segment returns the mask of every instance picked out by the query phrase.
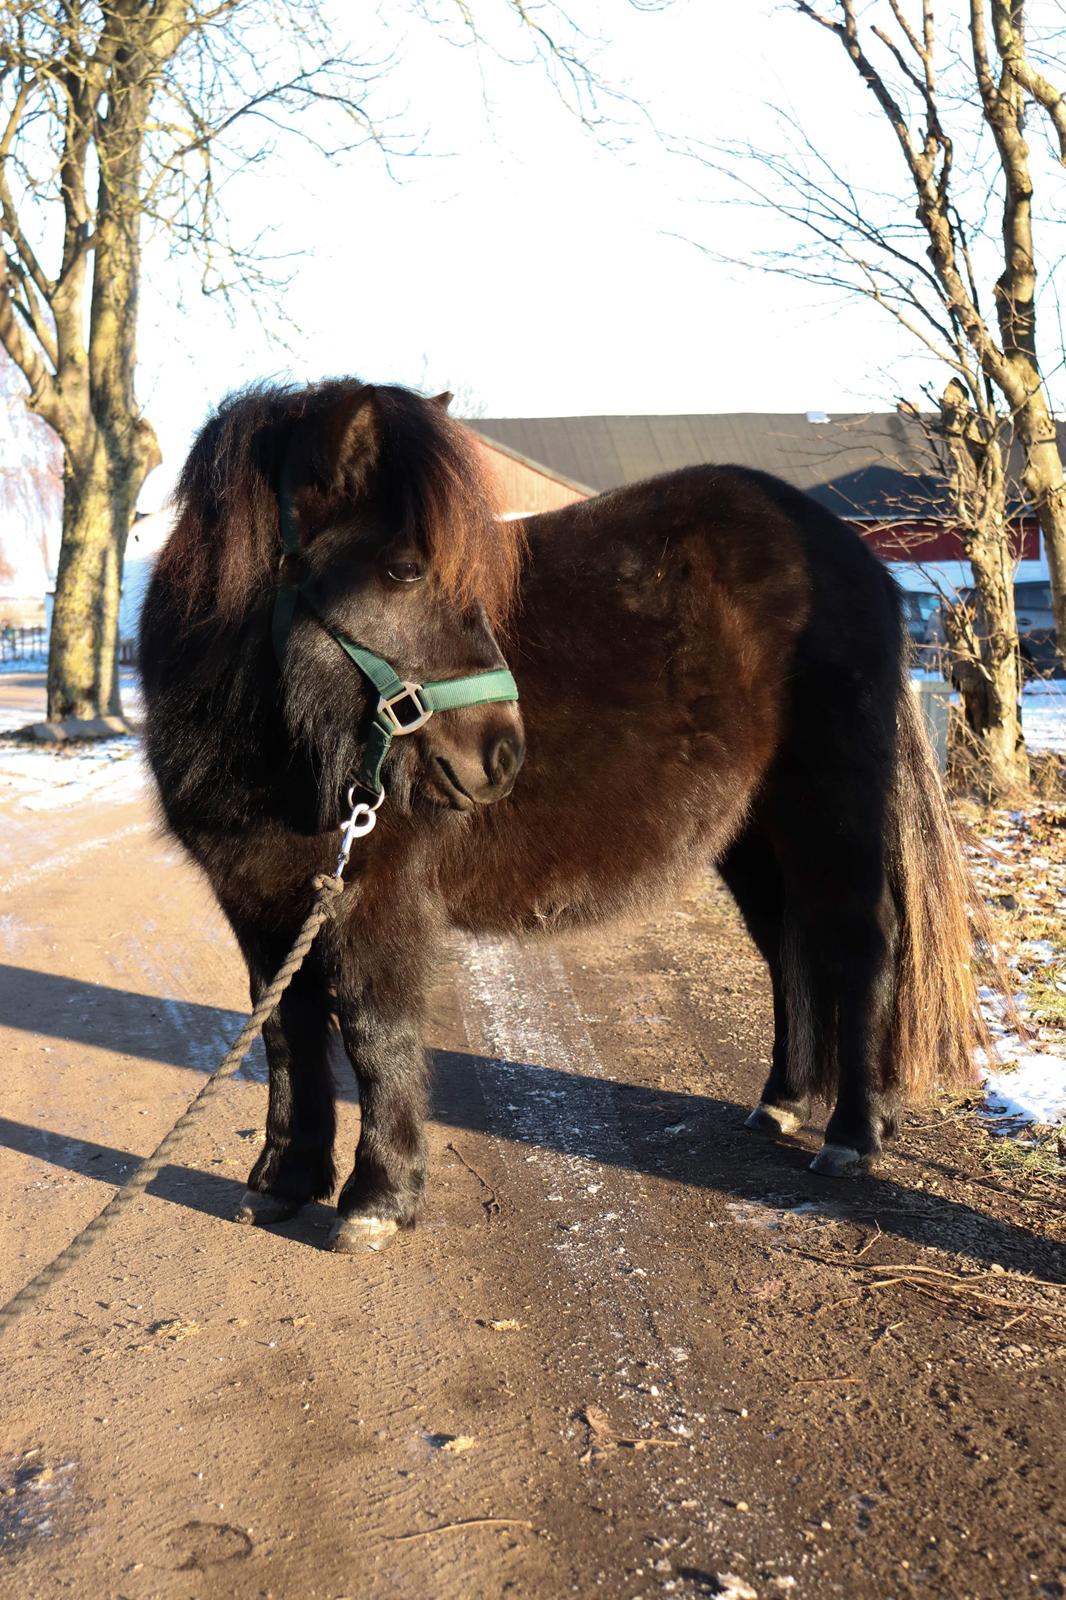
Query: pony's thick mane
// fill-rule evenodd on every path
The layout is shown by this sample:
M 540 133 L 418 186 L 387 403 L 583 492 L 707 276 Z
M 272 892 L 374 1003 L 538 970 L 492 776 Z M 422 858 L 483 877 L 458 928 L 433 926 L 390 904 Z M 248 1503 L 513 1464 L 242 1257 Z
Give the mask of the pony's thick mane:
M 503 622 L 515 597 L 523 552 L 522 532 L 515 522 L 497 520 L 481 457 L 468 431 L 438 405 L 397 386 L 367 386 L 351 378 L 300 389 L 259 384 L 226 399 L 199 434 L 186 461 L 176 493 L 177 517 L 174 531 L 157 561 L 156 572 L 182 616 L 233 621 L 276 582 L 281 551 L 278 496 L 281 468 L 297 430 L 314 432 L 319 417 L 325 438 L 328 418 L 365 395 L 372 399 L 378 446 L 368 491 L 385 508 L 391 525 L 423 551 L 445 594 L 461 607 L 481 602 L 492 624 Z M 331 490 L 335 511 L 358 496 L 358 486 L 339 479 Z

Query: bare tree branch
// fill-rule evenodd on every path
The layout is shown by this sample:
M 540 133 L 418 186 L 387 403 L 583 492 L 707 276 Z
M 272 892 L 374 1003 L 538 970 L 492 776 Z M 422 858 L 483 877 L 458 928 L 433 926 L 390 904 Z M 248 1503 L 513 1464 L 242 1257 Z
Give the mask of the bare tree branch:
M 1014 14 L 1019 8 L 1013 7 L 1005 0 L 992 0 L 992 14 L 997 50 L 1004 65 L 1014 79 L 1048 114 L 1058 137 L 1061 161 L 1066 165 L 1066 97 L 1033 66 L 1026 55 L 1022 29 L 1015 24 Z

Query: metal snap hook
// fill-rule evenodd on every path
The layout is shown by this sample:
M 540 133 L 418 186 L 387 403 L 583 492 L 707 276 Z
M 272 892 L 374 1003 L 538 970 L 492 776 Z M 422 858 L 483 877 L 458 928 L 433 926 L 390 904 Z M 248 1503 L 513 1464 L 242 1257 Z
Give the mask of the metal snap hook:
M 363 801 L 355 802 L 355 787 L 351 786 L 348 791 L 347 800 L 353 809 L 343 828 L 339 853 L 334 872 L 334 877 L 341 877 L 347 865 L 355 840 L 369 835 L 376 825 L 376 814 L 384 799 L 383 789 L 371 805 Z

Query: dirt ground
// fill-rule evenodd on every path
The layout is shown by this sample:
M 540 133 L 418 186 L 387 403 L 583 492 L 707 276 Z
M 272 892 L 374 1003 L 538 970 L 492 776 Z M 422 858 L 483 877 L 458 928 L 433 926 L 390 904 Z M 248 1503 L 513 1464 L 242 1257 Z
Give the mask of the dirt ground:
M 324 1249 L 329 1209 L 315 1206 L 276 1230 L 244 1230 L 229 1222 L 258 1144 L 266 1103 L 261 1047 L 187 1138 L 181 1159 L 7 1339 L 0 1364 L 0 1592 L 6 1597 L 273 1597 L 277 1600 L 585 1596 L 879 1597 L 1048 1597 L 1065 1595 L 1066 1203 L 1047 1179 L 989 1170 L 985 1137 L 967 1106 L 917 1113 L 875 1177 L 843 1185 L 806 1172 L 818 1131 L 774 1146 L 743 1130 L 771 1045 L 768 991 L 760 965 L 720 889 L 707 882 L 651 923 L 559 944 L 457 946 L 437 987 L 429 1040 L 436 1054 L 431 1189 L 423 1226 L 381 1254 L 334 1256 Z M 31 811 L 15 797 L 3 802 L 0 1012 L 6 1069 L 0 1101 L 0 1298 L 7 1298 L 70 1239 L 176 1118 L 235 1030 L 247 997 L 240 960 L 203 883 L 153 825 L 146 793 Z M 358 1107 L 341 1063 L 343 1142 L 354 1144 Z

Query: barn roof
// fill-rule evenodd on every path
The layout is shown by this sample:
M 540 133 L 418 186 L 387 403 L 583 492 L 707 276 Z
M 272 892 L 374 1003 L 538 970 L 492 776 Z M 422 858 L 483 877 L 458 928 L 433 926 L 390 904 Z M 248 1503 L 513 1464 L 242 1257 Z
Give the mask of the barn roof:
M 942 480 L 934 450 L 922 421 L 903 412 L 838 414 L 816 421 L 825 413 L 749 413 L 472 419 L 477 432 L 575 482 L 598 492 L 687 465 L 702 463 L 737 464 L 770 472 L 807 491 L 839 515 L 855 520 L 889 521 L 934 516 L 944 512 Z M 1066 428 L 1060 423 L 1060 436 L 1066 449 Z

